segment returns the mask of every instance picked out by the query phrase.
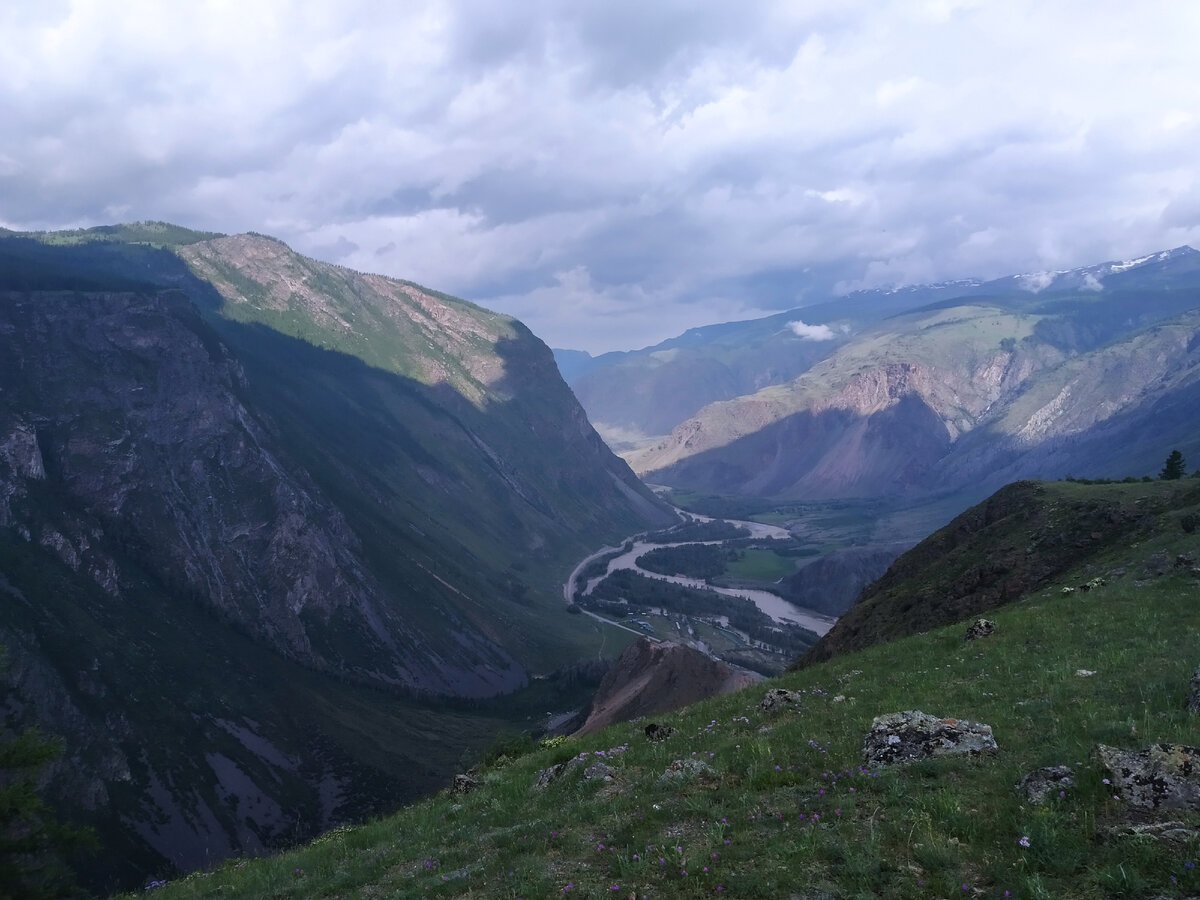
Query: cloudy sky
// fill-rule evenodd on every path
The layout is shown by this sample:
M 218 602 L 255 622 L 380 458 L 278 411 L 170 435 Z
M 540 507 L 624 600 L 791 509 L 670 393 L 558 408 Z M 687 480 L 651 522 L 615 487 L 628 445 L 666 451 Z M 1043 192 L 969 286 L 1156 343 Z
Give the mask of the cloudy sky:
M 551 345 L 599 351 L 645 346 L 698 325 L 799 306 L 859 288 L 1038 271 L 1124 258 L 1200 240 L 1200 4 L 1178 0 L 962 0 L 711 0 L 429 0 L 5 0 L 0 12 L 0 225 L 42 229 L 155 219 L 224 232 L 265 231 L 320 259 L 413 280 L 519 316 Z

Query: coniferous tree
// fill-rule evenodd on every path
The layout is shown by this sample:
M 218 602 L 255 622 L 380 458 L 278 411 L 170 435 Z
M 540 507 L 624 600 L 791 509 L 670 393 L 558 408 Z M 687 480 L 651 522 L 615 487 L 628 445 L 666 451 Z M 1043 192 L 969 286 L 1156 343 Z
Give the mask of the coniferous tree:
M 1183 455 L 1178 449 L 1174 449 L 1168 456 L 1158 478 L 1165 480 L 1176 480 L 1182 478 L 1185 472 L 1185 461 Z

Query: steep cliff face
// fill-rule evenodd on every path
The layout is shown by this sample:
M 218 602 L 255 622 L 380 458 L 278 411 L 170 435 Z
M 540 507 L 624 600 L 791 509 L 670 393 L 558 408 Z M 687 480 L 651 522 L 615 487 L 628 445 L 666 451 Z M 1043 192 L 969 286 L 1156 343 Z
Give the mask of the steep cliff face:
M 283 653 L 317 667 L 368 673 L 386 683 L 443 691 L 472 687 L 465 676 L 428 665 L 420 648 L 429 639 L 404 621 L 399 608 L 361 561 L 361 546 L 340 513 L 238 398 L 246 383 L 241 366 L 180 295 L 76 294 L 7 295 L 0 304 L 0 335 L 4 385 L 0 408 L 4 447 L 14 448 L 4 491 L 10 498 L 3 513 L 29 531 L 31 539 L 52 550 L 74 571 L 89 573 L 114 600 L 122 597 L 122 576 L 111 544 L 137 559 L 175 589 L 202 597 L 218 612 Z M 353 666 L 312 639 L 335 618 L 352 624 L 362 645 Z M 461 668 L 475 677 L 475 690 L 518 686 L 521 675 L 511 660 L 479 679 L 481 658 L 470 656 L 470 641 L 463 641 Z M 50 480 L 61 494 L 60 509 L 29 499 L 29 480 Z
M 570 560 L 595 545 L 672 517 L 606 448 L 557 374 L 549 350 L 517 322 L 434 292 L 305 260 L 270 238 L 186 235 L 173 250 L 128 243 L 121 232 L 65 236 L 60 247 L 19 237 L 0 246 L 0 515 L 0 636 L 9 660 L 1 706 L 9 727 L 38 722 L 68 747 L 49 789 L 71 815 L 97 825 L 106 845 L 91 882 L 105 888 L 300 838 L 338 821 L 370 814 L 438 784 L 464 753 L 500 726 L 483 707 L 460 713 L 446 699 L 487 697 L 521 688 L 530 676 L 592 652 L 600 635 L 562 607 L 560 585 Z

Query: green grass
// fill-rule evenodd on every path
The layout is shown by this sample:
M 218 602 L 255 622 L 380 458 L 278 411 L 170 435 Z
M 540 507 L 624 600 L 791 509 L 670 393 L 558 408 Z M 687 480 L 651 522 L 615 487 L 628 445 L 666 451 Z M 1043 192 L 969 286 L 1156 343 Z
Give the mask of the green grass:
M 733 576 L 774 582 L 793 573 L 796 566 L 796 559 L 783 557 L 770 550 L 752 547 L 741 551 L 739 558 L 727 564 L 726 571 Z
M 640 722 L 617 725 L 581 741 L 567 741 L 482 772 L 482 788 L 462 798 L 444 793 L 360 828 L 343 829 L 270 860 L 230 861 L 215 871 L 195 874 L 157 891 L 159 897 L 544 897 L 552 896 L 763 897 L 831 895 L 841 897 L 1034 897 L 1185 896 L 1200 891 L 1196 844 L 1171 848 L 1147 841 L 1109 837 L 1107 828 L 1125 815 L 1124 803 L 1113 796 L 1091 751 L 1099 742 L 1138 748 L 1157 741 L 1197 743 L 1200 727 L 1184 710 L 1200 621 L 1199 587 L 1180 573 L 1141 583 L 1131 574 L 1091 593 L 1062 595 L 1057 585 L 993 613 L 1000 632 L 987 639 L 965 644 L 962 623 L 848 655 L 768 683 L 805 692 L 800 711 L 760 712 L 763 685 L 656 719 L 678 729 L 667 742 L 647 743 Z M 992 724 L 1001 750 L 994 759 L 943 759 L 870 772 L 860 770 L 862 737 L 876 715 L 907 708 Z M 1043 808 L 1023 803 L 1012 787 L 1028 770 L 1061 762 L 1076 769 L 1078 784 Z M 601 752 L 618 775 L 612 785 L 571 775 L 539 792 L 531 786 L 539 770 L 576 754 Z M 713 776 L 672 784 L 660 778 L 673 760 L 694 758 L 711 767 Z M 1195 813 L 1172 813 L 1172 817 L 1200 825 Z

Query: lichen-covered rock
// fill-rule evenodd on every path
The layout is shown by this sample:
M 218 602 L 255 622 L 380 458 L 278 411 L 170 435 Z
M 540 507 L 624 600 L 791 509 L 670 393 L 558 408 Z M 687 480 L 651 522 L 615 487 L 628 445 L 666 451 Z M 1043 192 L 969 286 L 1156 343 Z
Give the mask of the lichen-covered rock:
M 1099 745 L 1096 752 L 1110 776 L 1114 789 L 1121 798 L 1132 805 L 1147 809 L 1179 809 L 1200 810 L 1200 749 L 1186 745 L 1161 743 L 1136 751 Z
M 772 711 L 784 708 L 797 708 L 800 704 L 802 697 L 800 692 L 779 688 L 768 690 L 758 708 L 763 711 Z
M 1047 799 L 1074 785 L 1074 772 L 1069 766 L 1058 765 L 1038 769 L 1026 775 L 1016 786 L 1017 792 L 1028 801 L 1037 804 L 1045 803 Z
M 876 717 L 869 732 L 864 739 L 863 752 L 868 765 L 877 766 L 936 756 L 953 755 L 979 755 L 995 753 L 998 749 L 990 725 L 952 718 L 942 718 L 911 710 Z
M 997 630 L 996 622 L 984 618 L 977 618 L 968 628 L 965 635 L 965 640 L 973 640 L 994 634 Z
M 451 788 L 451 795 L 464 795 L 472 792 L 480 786 L 480 782 L 472 776 L 465 774 L 455 774 Z

